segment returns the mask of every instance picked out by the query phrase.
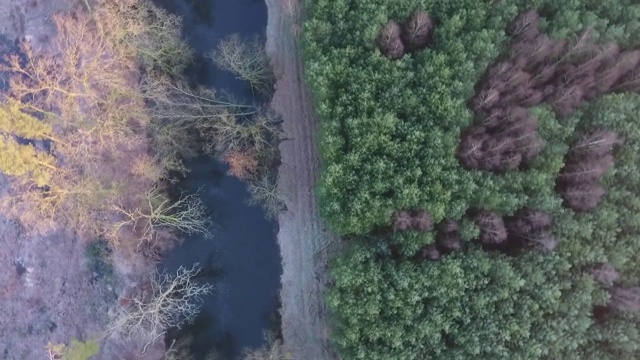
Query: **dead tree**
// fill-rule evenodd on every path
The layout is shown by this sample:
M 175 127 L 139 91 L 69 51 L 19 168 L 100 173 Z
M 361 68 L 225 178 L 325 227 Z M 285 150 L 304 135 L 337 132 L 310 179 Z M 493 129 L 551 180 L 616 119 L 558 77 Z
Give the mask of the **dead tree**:
M 590 157 L 599 156 L 610 154 L 614 146 L 621 143 L 622 141 L 615 132 L 604 129 L 597 129 L 597 130 L 580 135 L 578 140 L 570 149 L 570 155 L 575 156 L 586 156 Z
M 436 261 L 440 259 L 441 258 L 441 254 L 440 252 L 435 245 L 431 245 L 425 246 L 420 249 L 416 255 L 417 260 L 423 260 L 427 259 L 431 261 Z
M 432 31 L 434 25 L 432 20 L 428 13 L 424 11 L 415 11 L 404 25 L 402 37 L 409 51 L 416 51 L 425 48 L 428 44 L 430 40 Z
M 621 51 L 619 46 L 614 43 L 599 45 L 593 41 L 591 28 L 569 40 L 554 40 L 539 32 L 539 14 L 532 10 L 521 14 L 508 26 L 507 32 L 512 38 L 507 53 L 494 65 L 489 68 L 476 86 L 476 95 L 467 103 L 480 120 L 463 133 L 457 156 L 466 169 L 478 169 L 498 172 L 519 169 L 528 164 L 539 154 L 545 144 L 537 133 L 537 127 L 526 109 L 548 101 L 559 118 L 566 118 L 585 102 L 610 92 L 640 90 L 640 50 Z
M 510 217 L 507 223 L 510 233 L 526 234 L 542 230 L 546 230 L 551 227 L 553 220 L 552 216 L 547 213 L 540 210 L 526 208 L 522 208 L 515 213 L 513 217 Z
M 622 92 L 626 91 L 629 92 L 633 91 L 635 92 L 640 91 L 640 71 L 636 70 L 631 73 L 623 79 L 618 82 L 611 90 L 617 92 Z
M 559 117 L 564 118 L 568 117 L 577 108 L 582 104 L 584 93 L 584 88 L 577 86 L 567 86 L 565 87 L 559 88 L 556 92 L 555 98 L 552 102 L 552 107 L 554 111 Z
M 484 156 L 484 142 L 487 137 L 484 126 L 474 126 L 464 132 L 458 149 L 458 158 L 463 166 L 468 169 L 478 169 Z
M 507 240 L 507 231 L 502 217 L 496 213 L 489 211 L 481 211 L 474 217 L 474 221 L 480 232 L 480 243 L 487 245 L 498 245 Z
M 614 159 L 612 154 L 613 146 L 620 143 L 621 139 L 613 132 L 603 129 L 598 129 L 581 135 L 571 148 L 565 159 L 566 164 L 558 177 L 558 186 L 565 205 L 577 211 L 590 211 L 598 205 L 605 191 L 598 183 L 601 177 L 606 174 L 613 165 Z
M 400 59 L 405 53 L 405 48 L 402 42 L 401 37 L 401 28 L 399 24 L 391 20 L 381 31 L 377 41 L 378 48 L 380 49 L 381 53 L 392 60 Z
M 474 99 L 474 103 L 477 110 L 489 111 L 499 102 L 500 98 L 500 93 L 497 89 L 493 88 L 484 89 L 479 92 Z
M 529 245 L 534 249 L 539 251 L 543 253 L 549 253 L 553 251 L 558 246 L 558 241 L 556 237 L 549 231 L 539 231 L 528 237 Z
M 636 312 L 640 311 L 640 287 L 636 286 L 626 287 L 619 286 L 621 287 L 614 287 L 611 292 L 611 299 L 609 305 L 609 307 L 617 311 L 624 312 Z
M 586 157 L 577 162 L 568 163 L 563 169 L 558 178 L 564 183 L 570 184 L 587 183 L 596 183 L 613 165 L 614 160 L 612 155 L 608 154 L 604 156 L 593 158 Z
M 413 219 L 409 211 L 399 210 L 401 211 L 396 211 L 393 215 L 393 229 L 396 231 L 400 231 L 407 230 L 411 228 L 413 224 Z
M 551 228 L 553 221 L 552 216 L 547 213 L 540 210 L 528 208 L 521 208 L 513 216 L 506 218 L 506 224 L 509 236 L 508 241 L 511 255 L 517 255 L 524 249 L 528 248 L 547 253 L 553 251 L 556 247 L 558 243 L 556 239 L 551 232 Z
M 133 296 L 127 304 L 118 308 L 114 317 L 108 328 L 108 333 L 112 336 L 123 338 L 131 338 L 140 339 L 148 346 L 166 333 L 170 327 L 179 327 L 184 324 L 193 321 L 199 311 L 199 306 L 197 302 L 201 301 L 201 297 L 211 292 L 213 288 L 211 284 L 200 284 L 194 280 L 200 271 L 195 265 L 191 268 L 180 267 L 176 274 L 159 273 L 149 284 L 150 285 Z
M 552 81 L 556 76 L 557 70 L 557 65 L 553 64 L 546 64 L 540 67 L 531 80 L 531 85 L 535 88 L 542 89 Z
M 447 254 L 456 251 L 460 250 L 462 247 L 462 242 L 460 238 L 459 225 L 456 221 L 452 220 L 447 220 L 439 226 L 437 237 L 437 245 L 441 253 Z
M 563 188 L 560 192 L 560 194 L 563 199 L 566 206 L 580 212 L 587 212 L 593 210 L 598 206 L 606 192 L 603 187 L 597 184 L 580 184 L 576 185 L 570 185 Z
M 427 231 L 431 229 L 432 227 L 432 221 L 431 217 L 429 213 L 425 211 L 421 211 L 416 214 L 415 215 L 412 220 L 412 222 L 413 228 L 422 231 Z
M 607 263 L 600 263 L 588 269 L 588 273 L 592 276 L 594 280 L 601 284 L 606 286 L 610 286 L 614 284 L 618 280 L 620 276 L 616 269 L 611 265 Z
M 508 26 L 507 33 L 514 38 L 517 38 L 521 40 L 531 40 L 535 38 L 539 35 L 538 25 L 539 17 L 538 13 L 534 10 L 530 10 L 520 15 Z

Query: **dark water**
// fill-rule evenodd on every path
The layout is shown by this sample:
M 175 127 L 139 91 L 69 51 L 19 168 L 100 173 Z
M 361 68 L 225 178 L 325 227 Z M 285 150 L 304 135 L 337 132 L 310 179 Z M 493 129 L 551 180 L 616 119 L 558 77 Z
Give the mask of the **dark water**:
M 260 346 L 264 342 L 263 331 L 274 327 L 273 318 L 278 306 L 279 279 L 281 272 L 280 258 L 275 238 L 276 223 L 265 220 L 262 208 L 247 205 L 248 193 L 244 184 L 226 174 L 226 167 L 213 159 L 202 157 L 186 163 L 191 171 L 177 188 L 192 193 L 200 190 L 200 196 L 206 205 L 216 226 L 213 239 L 209 240 L 196 237 L 187 238 L 184 244 L 167 255 L 163 265 L 170 271 L 174 271 L 181 265 L 189 266 L 196 262 L 207 269 L 205 280 L 213 283 L 216 287 L 214 294 L 206 298 L 200 315 L 195 324 L 186 329 L 195 336 L 194 349 L 198 360 L 212 347 L 220 349 L 232 359 L 236 359 L 244 348 Z M 219 70 L 208 60 L 202 59 L 202 54 L 214 49 L 221 38 L 233 33 L 238 33 L 244 37 L 264 34 L 266 26 L 266 6 L 262 1 L 246 0 L 157 0 L 156 3 L 173 13 L 182 16 L 184 20 L 183 36 L 196 52 L 196 64 L 189 69 L 188 75 L 193 82 L 229 92 L 237 99 L 250 103 L 256 102 L 246 84 L 235 79 L 233 75 Z

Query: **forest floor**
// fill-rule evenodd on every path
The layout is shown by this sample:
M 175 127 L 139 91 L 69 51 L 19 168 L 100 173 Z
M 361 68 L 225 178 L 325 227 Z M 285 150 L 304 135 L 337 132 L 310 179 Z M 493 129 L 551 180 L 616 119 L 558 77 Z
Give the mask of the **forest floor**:
M 328 277 L 327 270 L 329 260 L 340 242 L 329 232 L 320 217 L 315 189 L 319 177 L 320 163 L 317 145 L 318 120 L 315 114 L 310 93 L 303 81 L 303 71 L 298 38 L 299 29 L 297 9 L 292 9 L 292 0 L 266 0 L 268 9 L 267 48 L 277 80 L 271 107 L 282 116 L 284 140 L 279 146 L 282 161 L 279 171 L 278 191 L 288 209 L 279 216 L 278 241 L 281 253 L 283 268 L 281 298 L 282 332 L 285 346 L 295 359 L 335 359 L 330 342 L 330 329 L 324 298 Z

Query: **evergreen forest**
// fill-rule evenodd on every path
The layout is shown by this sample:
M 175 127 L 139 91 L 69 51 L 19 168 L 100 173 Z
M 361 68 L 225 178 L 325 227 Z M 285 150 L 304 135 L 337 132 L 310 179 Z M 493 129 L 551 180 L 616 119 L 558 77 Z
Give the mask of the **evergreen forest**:
M 348 246 L 331 266 L 332 284 L 327 300 L 334 326 L 333 338 L 341 359 L 636 359 L 640 357 L 640 153 L 640 36 L 640 4 L 631 0 L 596 1 L 588 0 L 313 0 L 308 2 L 302 35 L 306 78 L 312 89 L 320 122 L 320 142 L 323 165 L 319 192 L 323 217 Z

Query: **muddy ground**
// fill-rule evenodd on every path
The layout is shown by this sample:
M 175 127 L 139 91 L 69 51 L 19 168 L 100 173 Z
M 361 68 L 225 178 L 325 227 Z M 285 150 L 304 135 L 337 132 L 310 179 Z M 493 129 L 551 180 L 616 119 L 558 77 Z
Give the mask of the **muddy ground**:
M 327 230 L 320 217 L 315 191 L 315 187 L 319 177 L 320 163 L 317 147 L 317 136 L 318 120 L 314 112 L 311 96 L 305 85 L 298 38 L 300 29 L 297 3 L 291 0 L 266 0 L 268 8 L 267 49 L 277 78 L 276 89 L 271 105 L 283 118 L 284 141 L 280 145 L 282 164 L 279 169 L 279 192 L 288 210 L 279 216 L 279 229 L 278 238 L 283 264 L 281 299 L 282 329 L 285 345 L 296 359 L 328 359 L 335 358 L 330 342 L 330 330 L 324 297 L 327 281 L 327 266 L 329 259 L 336 249 L 338 242 Z

